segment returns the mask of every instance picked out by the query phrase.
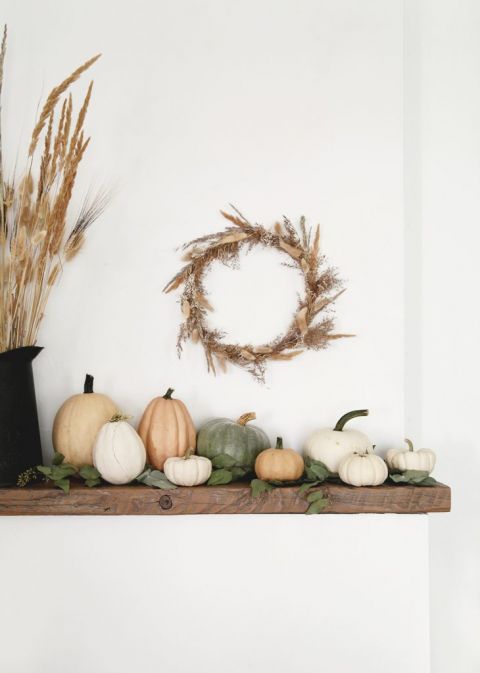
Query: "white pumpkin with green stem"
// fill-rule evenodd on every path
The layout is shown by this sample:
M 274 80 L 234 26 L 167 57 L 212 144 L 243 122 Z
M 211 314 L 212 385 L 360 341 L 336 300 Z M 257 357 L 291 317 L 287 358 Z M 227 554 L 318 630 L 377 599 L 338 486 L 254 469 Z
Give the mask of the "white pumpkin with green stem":
M 405 449 L 391 449 L 387 451 L 386 459 L 387 463 L 391 470 L 402 472 L 409 470 L 415 470 L 427 472 L 429 474 L 433 471 L 436 460 L 436 455 L 431 449 L 424 449 L 414 450 L 414 446 L 411 440 L 406 437 L 405 441 L 409 447 Z
M 378 456 L 372 453 L 362 452 L 356 452 L 346 456 L 340 461 L 338 468 L 339 477 L 342 481 L 347 484 L 358 487 L 365 486 L 377 486 L 385 482 L 388 476 L 388 469 L 384 460 Z
M 195 449 L 188 448 L 184 456 L 178 457 L 171 457 L 166 460 L 164 464 L 164 472 L 167 479 L 176 485 L 190 487 L 200 485 L 204 483 L 210 478 L 212 471 L 212 463 L 208 458 L 201 456 L 193 455 Z
M 127 421 L 127 417 L 116 414 L 106 423 L 102 427 L 95 441 L 93 452 L 93 461 L 95 466 L 103 479 L 108 482 L 115 485 L 127 484 L 136 478 L 144 469 L 146 461 L 146 450 L 142 440 L 135 430 Z
M 343 415 L 336 424 L 333 430 L 329 428 L 322 429 L 315 432 L 307 439 L 304 449 L 304 455 L 312 459 L 323 463 L 331 473 L 337 474 L 340 461 L 345 457 L 355 452 L 364 453 L 364 452 L 371 453 L 373 450 L 372 441 L 363 433 L 356 430 L 344 429 L 345 424 L 353 418 L 367 416 L 370 412 L 367 410 L 354 410 Z

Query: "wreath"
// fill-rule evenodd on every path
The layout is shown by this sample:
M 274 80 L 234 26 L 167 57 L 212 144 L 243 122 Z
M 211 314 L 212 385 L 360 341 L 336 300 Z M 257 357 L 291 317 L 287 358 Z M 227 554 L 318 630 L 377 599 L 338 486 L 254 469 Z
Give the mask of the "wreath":
M 183 285 L 180 303 L 183 319 L 178 335 L 177 348 L 180 357 L 185 341 L 201 343 L 205 353 L 208 371 L 216 375 L 217 367 L 226 373 L 228 363 L 242 367 L 260 381 L 264 381 L 266 366 L 269 360 L 291 361 L 306 349 L 317 350 L 326 348 L 332 340 L 354 335 L 334 333 L 334 321 L 328 309 L 344 291 L 335 269 L 326 265 L 324 256 L 320 254 L 320 227 L 316 227 L 314 232 L 306 224 L 305 218 L 301 216 L 298 231 L 288 218 L 284 217 L 282 222 L 275 223 L 273 230 L 252 223 L 232 205 L 234 213 L 219 211 L 232 224 L 222 231 L 203 236 L 183 245 L 185 266 L 174 276 L 164 289 L 167 294 Z M 243 250 L 249 251 L 256 245 L 274 248 L 288 257 L 288 266 L 300 271 L 304 279 L 304 293 L 299 298 L 296 312 L 286 331 L 271 342 L 258 345 L 227 343 L 223 341 L 225 334 L 216 329 L 211 329 L 208 324 L 208 312 L 213 311 L 204 286 L 205 273 L 213 261 L 219 261 L 229 267 L 238 268 L 239 253 Z

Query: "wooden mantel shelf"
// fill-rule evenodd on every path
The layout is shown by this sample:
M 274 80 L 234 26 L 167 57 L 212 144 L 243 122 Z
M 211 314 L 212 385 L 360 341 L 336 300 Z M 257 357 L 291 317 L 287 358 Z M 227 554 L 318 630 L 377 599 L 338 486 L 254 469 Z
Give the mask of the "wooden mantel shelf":
M 74 484 L 69 494 L 65 494 L 59 489 L 43 485 L 21 488 L 0 488 L 0 515 L 8 516 L 23 515 L 168 515 L 191 514 L 304 514 L 309 504 L 304 496 L 298 494 L 298 488 L 292 487 L 277 488 L 252 499 L 249 484 L 234 484 L 212 487 L 179 488 L 167 491 L 139 485 L 129 486 L 106 486 L 90 488 Z M 375 487 L 353 487 L 328 482 L 320 487 L 328 499 L 328 504 L 323 513 L 353 514 L 358 513 L 386 513 L 409 514 L 450 511 L 451 499 L 450 487 L 442 484 L 428 487 L 388 484 Z

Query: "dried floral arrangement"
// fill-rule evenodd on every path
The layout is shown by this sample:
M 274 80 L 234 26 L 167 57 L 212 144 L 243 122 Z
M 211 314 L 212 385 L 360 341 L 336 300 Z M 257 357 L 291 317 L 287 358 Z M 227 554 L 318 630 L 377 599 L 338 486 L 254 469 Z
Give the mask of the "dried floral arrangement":
M 35 344 L 39 327 L 51 290 L 61 274 L 64 264 L 74 258 L 83 245 L 86 230 L 103 211 L 109 196 L 101 191 L 93 197 L 87 196 L 77 217 L 70 220 L 68 210 L 79 167 L 90 140 L 84 133 L 84 123 L 92 92 L 93 81 L 89 86 L 78 114 L 74 116 L 72 95 L 68 91 L 72 84 L 98 60 L 99 54 L 87 61 L 50 92 L 36 122 L 31 136 L 25 168 L 20 179 L 7 177 L 4 173 L 0 130 L 0 352 Z M 5 26 L 0 54 L 0 103 L 6 50 L 7 31 Z
M 326 348 L 332 340 L 354 335 L 334 333 L 334 320 L 327 310 L 344 291 L 335 269 L 326 265 L 325 257 L 320 254 L 320 227 L 316 227 L 314 232 L 306 226 L 305 217 L 301 217 L 298 231 L 286 216 L 270 230 L 256 223 L 252 223 L 232 205 L 233 213 L 219 212 L 232 224 L 223 230 L 196 239 L 181 247 L 185 251 L 184 260 L 188 262 L 172 279 L 163 290 L 168 293 L 182 286 L 181 305 L 183 320 L 179 332 L 177 345 L 180 356 L 184 342 L 188 340 L 202 345 L 205 353 L 208 371 L 216 374 L 217 366 L 225 372 L 229 363 L 242 367 L 263 383 L 268 360 L 291 360 L 307 349 L 317 350 Z M 225 343 L 223 332 L 208 327 L 208 312 L 214 309 L 207 297 L 204 282 L 206 273 L 211 263 L 217 261 L 231 267 L 238 265 L 239 253 L 243 250 L 249 251 L 257 245 L 275 249 L 288 257 L 288 266 L 300 271 L 304 280 L 304 294 L 298 297 L 297 311 L 286 331 L 271 342 L 258 345 Z

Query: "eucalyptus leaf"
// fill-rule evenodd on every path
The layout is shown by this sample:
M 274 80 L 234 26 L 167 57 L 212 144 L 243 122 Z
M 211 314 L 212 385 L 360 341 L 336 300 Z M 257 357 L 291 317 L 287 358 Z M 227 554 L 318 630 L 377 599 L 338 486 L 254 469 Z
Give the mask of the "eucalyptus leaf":
M 306 497 L 307 501 L 311 503 L 315 502 L 324 498 L 324 494 L 322 490 L 318 490 L 311 493 Z
M 100 478 L 100 474 L 97 469 L 93 466 L 89 465 L 84 465 L 79 469 L 79 474 L 83 479 L 88 480 L 94 480 Z
M 227 454 L 219 454 L 212 459 L 212 464 L 215 469 L 230 468 L 236 466 L 236 459 Z
M 37 470 L 43 474 L 48 478 L 50 478 L 52 471 L 52 467 L 48 466 L 39 465 L 38 467 L 37 465 Z
M 232 472 L 226 469 L 220 469 L 213 471 L 207 483 L 207 486 L 212 486 L 226 484 L 230 483 L 232 480 Z
M 99 478 L 93 478 L 91 479 L 86 479 L 85 481 L 85 485 L 90 488 L 98 485 L 101 483 L 101 479 Z
M 305 493 L 310 489 L 319 484 L 321 482 L 315 481 L 313 482 L 307 482 L 303 484 L 299 487 L 298 492 L 299 495 L 303 495 Z
M 143 482 L 143 479 L 147 476 L 149 475 L 152 470 L 151 468 L 147 466 L 141 474 L 136 477 L 136 480 L 140 482 Z
M 325 509 L 328 504 L 328 499 L 326 498 L 320 498 L 311 503 L 307 511 L 306 510 L 306 514 L 316 514 L 320 513 Z
M 260 479 L 253 479 L 250 484 L 252 497 L 255 498 L 264 493 L 273 490 L 274 486 L 267 482 Z
M 231 467 L 228 471 L 230 471 L 232 476 L 232 481 L 235 481 L 243 479 L 248 473 L 248 470 L 245 468 L 234 466 L 235 467 Z
M 422 486 L 433 486 L 437 484 L 438 483 L 437 480 L 430 476 L 426 477 L 421 483 Z
M 403 476 L 408 480 L 415 481 L 426 479 L 429 475 L 429 471 L 411 470 L 407 470 L 403 472 Z
M 49 478 L 55 481 L 62 480 L 67 477 L 71 476 L 77 473 L 77 468 L 72 465 L 63 463 L 57 466 L 52 466 Z
M 401 473 L 390 473 L 389 478 L 395 483 L 404 483 L 416 486 L 433 486 L 438 483 L 433 477 L 429 476 L 428 471 L 408 470 Z
M 305 473 L 307 478 L 313 480 L 321 482 L 327 479 L 333 475 L 324 464 L 319 461 L 316 461 L 310 458 L 305 465 Z
M 59 452 L 55 452 L 52 461 L 53 465 L 59 465 L 63 463 L 65 458 L 63 454 Z
M 136 480 L 145 485 L 165 490 L 170 490 L 175 489 L 178 487 L 168 480 L 164 474 L 164 473 L 158 470 L 153 470 L 150 468 L 148 468 L 137 477 Z
M 61 488 L 64 492 L 64 493 L 68 494 L 70 490 L 70 480 L 68 479 L 59 479 L 54 481 L 54 485 L 59 488 Z

